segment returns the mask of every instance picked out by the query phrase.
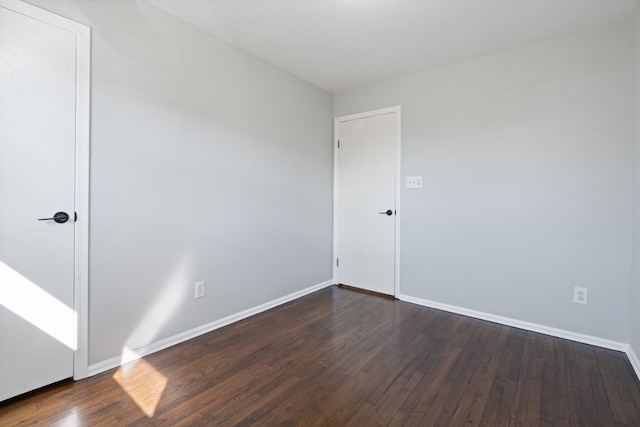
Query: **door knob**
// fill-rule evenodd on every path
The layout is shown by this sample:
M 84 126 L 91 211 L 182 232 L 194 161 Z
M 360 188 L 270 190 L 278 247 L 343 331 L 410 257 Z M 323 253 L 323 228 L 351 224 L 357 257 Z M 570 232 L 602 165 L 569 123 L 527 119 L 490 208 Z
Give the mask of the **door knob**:
M 41 218 L 37 220 L 40 221 L 47 221 L 52 220 L 56 222 L 57 223 L 64 223 L 68 221 L 69 217 L 68 213 L 62 212 L 56 212 L 52 218 Z
M 385 214 L 389 216 L 391 216 L 393 213 L 393 211 L 389 209 L 389 210 L 383 212 L 379 212 L 379 214 Z

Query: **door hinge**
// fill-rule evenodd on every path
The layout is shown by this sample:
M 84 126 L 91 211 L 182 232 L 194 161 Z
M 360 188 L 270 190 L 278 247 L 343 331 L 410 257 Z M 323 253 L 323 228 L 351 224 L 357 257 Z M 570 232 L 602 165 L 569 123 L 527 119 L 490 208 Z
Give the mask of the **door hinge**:
M 339 258 L 336 258 L 336 267 L 339 267 Z
M 338 139 L 337 143 L 337 147 L 339 150 L 340 146 L 340 142 Z

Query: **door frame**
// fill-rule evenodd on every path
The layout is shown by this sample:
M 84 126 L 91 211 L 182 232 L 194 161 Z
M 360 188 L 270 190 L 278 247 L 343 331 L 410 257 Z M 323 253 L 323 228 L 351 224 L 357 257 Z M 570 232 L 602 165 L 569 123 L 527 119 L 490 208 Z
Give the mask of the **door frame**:
M 74 310 L 76 314 L 76 348 L 73 354 L 73 378 L 77 380 L 88 377 L 88 315 L 89 263 L 89 184 L 90 152 L 90 62 L 91 28 L 85 25 L 19 0 L 0 0 L 0 7 L 7 9 L 68 31 L 76 35 L 76 88 L 75 145 L 75 164 L 74 201 L 77 220 L 74 225 Z
M 376 116 L 392 113 L 396 113 L 396 136 L 395 189 L 395 231 L 394 252 L 395 256 L 394 263 L 394 297 L 400 296 L 400 223 L 401 211 L 400 206 L 401 184 L 401 106 L 397 105 L 391 107 L 379 109 L 337 117 L 334 118 L 334 168 L 333 191 L 333 239 L 332 280 L 333 284 L 338 284 L 337 264 L 338 250 L 338 204 L 339 160 L 339 155 L 338 142 L 340 137 L 339 132 L 341 123 Z

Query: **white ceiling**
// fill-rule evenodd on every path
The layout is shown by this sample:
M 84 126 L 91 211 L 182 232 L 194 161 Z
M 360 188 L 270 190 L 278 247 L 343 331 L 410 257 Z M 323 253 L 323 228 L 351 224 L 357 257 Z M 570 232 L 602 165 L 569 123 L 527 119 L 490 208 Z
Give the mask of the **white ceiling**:
M 151 3 L 229 42 L 330 92 L 337 93 L 385 79 L 436 67 L 460 59 L 505 49 L 521 44 L 633 17 L 638 0 L 146 0 Z

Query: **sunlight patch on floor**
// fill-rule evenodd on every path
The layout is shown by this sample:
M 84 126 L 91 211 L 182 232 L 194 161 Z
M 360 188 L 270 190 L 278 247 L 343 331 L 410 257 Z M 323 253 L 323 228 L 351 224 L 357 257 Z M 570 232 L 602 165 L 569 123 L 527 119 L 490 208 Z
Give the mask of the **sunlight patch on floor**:
M 82 421 L 78 415 L 77 411 L 74 407 L 58 424 L 57 422 L 56 426 L 61 427 L 78 427 L 83 425 Z
M 75 311 L 57 299 L 4 263 L 0 261 L 0 304 L 71 349 L 75 351 L 77 347 L 76 329 L 77 321 L 77 315 Z
M 149 418 L 153 417 L 161 399 L 163 393 L 167 385 L 168 381 L 167 377 L 162 374 L 146 361 L 138 356 L 131 349 L 123 348 L 123 356 L 126 355 L 130 359 L 138 359 L 120 367 L 112 377 L 130 397 L 145 414 Z

